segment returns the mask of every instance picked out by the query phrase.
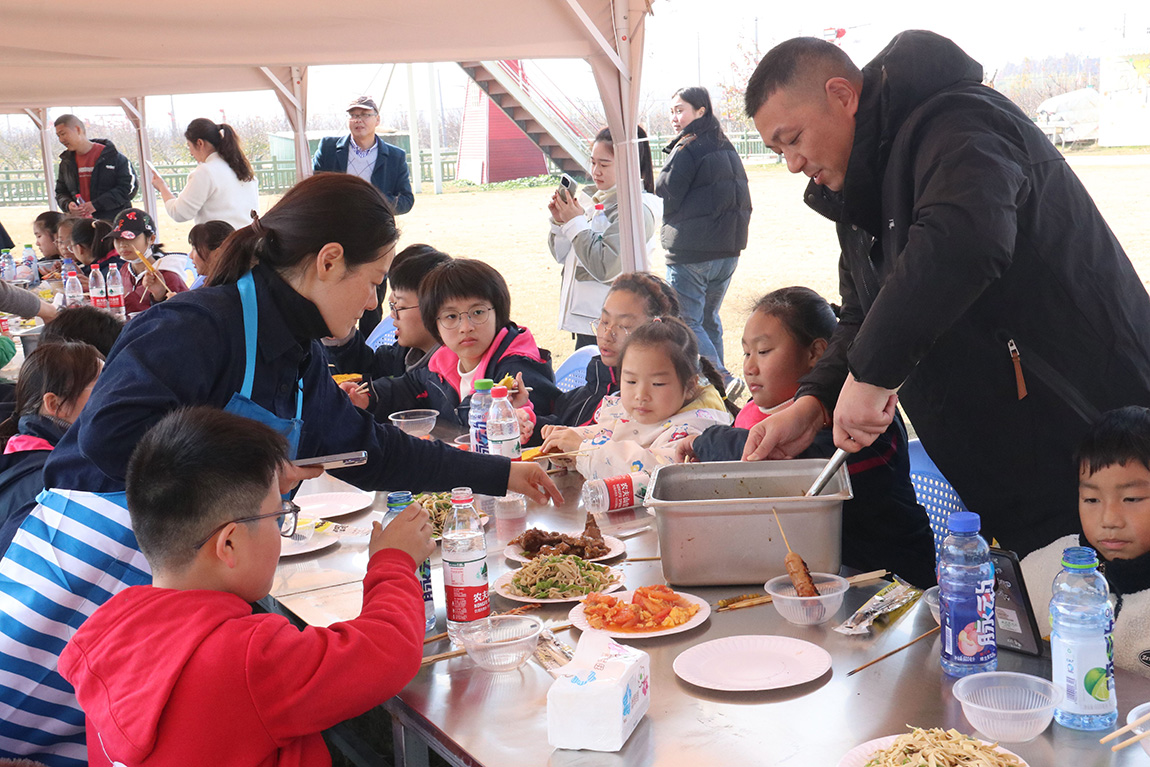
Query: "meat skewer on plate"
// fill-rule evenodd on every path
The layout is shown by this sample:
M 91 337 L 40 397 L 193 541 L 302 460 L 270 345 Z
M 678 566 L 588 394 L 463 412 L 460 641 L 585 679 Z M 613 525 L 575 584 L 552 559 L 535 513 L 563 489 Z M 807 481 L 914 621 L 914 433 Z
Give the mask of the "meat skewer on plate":
M 776 510 L 772 508 L 774 514 L 788 552 L 784 560 L 784 565 L 798 596 L 803 597 L 816 597 L 820 596 L 804 560 L 797 554 L 792 551 L 782 528 Z

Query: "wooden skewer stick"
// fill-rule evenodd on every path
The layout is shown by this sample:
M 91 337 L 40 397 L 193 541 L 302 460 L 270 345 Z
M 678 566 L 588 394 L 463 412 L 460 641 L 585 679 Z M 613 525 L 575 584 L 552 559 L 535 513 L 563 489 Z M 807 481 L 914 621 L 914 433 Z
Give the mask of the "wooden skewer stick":
M 657 561 L 661 561 L 661 556 L 649 556 L 647 557 L 629 557 L 624 561 L 624 565 L 627 562 L 636 562 Z
M 1134 737 L 1116 744 L 1111 747 L 1112 752 L 1116 752 L 1121 750 L 1150 736 L 1150 729 L 1139 734 Z
M 1147 714 L 1105 736 L 1098 741 L 1101 745 L 1117 738 L 1122 735 L 1132 731 L 1138 726 L 1150 721 L 1150 713 Z
M 940 631 L 941 626 L 936 626 L 902 645 L 862 665 L 847 673 L 848 677 L 877 663 L 903 650 L 917 642 Z
M 788 551 L 788 554 L 793 553 L 790 547 L 778 516 L 776 508 L 772 506 L 772 512 L 774 515 L 780 532 L 784 540 L 784 543 Z
M 466 649 L 458 649 L 424 657 L 421 662 L 421 666 L 425 666 L 436 662 L 440 660 L 458 657 L 466 654 Z
M 746 608 L 769 603 L 774 600 L 769 594 L 764 596 L 754 597 L 730 604 L 724 607 L 720 607 L 716 610 L 720 612 Z M 861 573 L 847 578 L 848 583 L 852 586 L 863 585 L 886 577 L 890 573 L 886 570 L 876 570 L 865 573 Z

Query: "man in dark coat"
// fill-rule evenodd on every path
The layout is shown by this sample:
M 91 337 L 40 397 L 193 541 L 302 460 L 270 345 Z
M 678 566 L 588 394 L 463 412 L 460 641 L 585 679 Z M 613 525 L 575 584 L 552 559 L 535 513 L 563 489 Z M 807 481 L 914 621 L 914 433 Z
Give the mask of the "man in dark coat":
M 927 451 L 970 508 L 982 516 L 984 536 L 1024 554 L 1078 529 L 1076 445 L 1098 413 L 1129 404 L 1150 405 L 1150 298 L 1124 252 L 1075 174 L 1025 114 L 1004 96 L 981 84 L 982 67 L 950 41 L 931 32 L 901 32 L 861 73 L 838 47 L 813 38 L 790 39 L 766 54 L 748 84 L 745 103 L 767 145 L 784 156 L 790 170 L 812 178 L 804 196 L 810 207 L 837 223 L 843 317 L 826 354 L 800 386 L 794 405 L 755 427 L 743 456 L 749 459 L 788 457 L 807 447 L 819 429 L 833 423 L 835 444 L 853 452 L 875 440 L 891 423 L 896 401 L 901 401 Z
M 66 151 L 61 153 L 55 195 L 61 209 L 71 216 L 93 217 L 111 222 L 119 212 L 130 207 L 138 188 L 137 176 L 131 162 L 107 139 L 88 139 L 84 122 L 74 115 L 67 114 L 59 117 L 54 121 L 56 135 Z

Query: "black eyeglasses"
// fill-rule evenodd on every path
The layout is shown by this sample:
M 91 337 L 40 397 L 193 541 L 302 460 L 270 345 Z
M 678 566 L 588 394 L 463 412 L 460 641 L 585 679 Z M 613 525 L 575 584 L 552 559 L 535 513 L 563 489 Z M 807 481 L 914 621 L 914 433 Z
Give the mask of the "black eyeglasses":
M 417 309 L 419 305 L 405 306 L 401 306 L 389 300 L 388 305 L 391 315 L 397 318 L 400 312 L 412 309 Z
M 250 522 L 275 517 L 280 530 L 280 536 L 289 538 L 296 532 L 300 508 L 290 500 L 285 500 L 278 511 L 270 513 L 252 516 L 231 520 L 216 527 L 203 539 L 192 548 L 199 549 L 220 531 L 230 524 Z

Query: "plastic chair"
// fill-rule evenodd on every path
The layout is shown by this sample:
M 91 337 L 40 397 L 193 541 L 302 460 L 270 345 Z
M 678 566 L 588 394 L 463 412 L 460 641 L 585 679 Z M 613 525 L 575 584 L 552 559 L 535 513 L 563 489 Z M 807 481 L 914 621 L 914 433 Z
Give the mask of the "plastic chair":
M 396 341 L 396 335 L 394 321 L 390 315 L 385 314 L 381 320 L 372 331 L 366 340 L 367 346 L 373 350 L 384 344 L 394 344 Z
M 590 345 L 578 349 L 561 364 L 555 375 L 557 388 L 563 392 L 568 392 L 586 384 L 586 368 L 592 358 L 600 353 L 596 345 Z
M 936 556 L 936 561 L 943 540 L 948 534 L 948 520 L 951 513 L 968 510 L 954 488 L 941 473 L 929 456 L 918 439 L 911 439 L 908 444 L 908 453 L 910 464 L 910 477 L 919 503 L 926 509 L 934 537 Z

